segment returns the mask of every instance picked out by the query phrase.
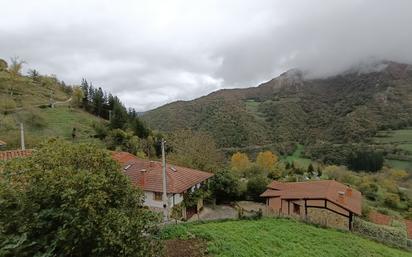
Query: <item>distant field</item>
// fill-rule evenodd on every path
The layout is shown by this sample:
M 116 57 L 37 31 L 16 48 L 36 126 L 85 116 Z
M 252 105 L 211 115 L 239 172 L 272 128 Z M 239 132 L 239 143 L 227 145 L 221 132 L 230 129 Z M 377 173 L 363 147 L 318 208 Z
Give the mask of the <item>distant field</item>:
M 388 131 L 383 131 L 379 132 L 377 136 L 373 140 L 375 144 L 389 144 L 394 146 L 399 149 L 409 152 L 409 155 L 412 159 L 412 128 L 407 129 Z M 391 159 L 386 159 L 386 163 L 395 168 L 403 169 L 407 170 L 412 171 L 412 161 L 399 160 Z
M 408 129 L 406 129 L 389 131 L 385 131 L 379 132 L 377 137 L 374 138 L 374 142 L 382 144 L 383 143 L 391 143 L 389 144 L 395 143 L 399 143 L 412 144 L 412 128 Z
M 261 103 L 253 100 L 246 100 L 245 102 L 246 106 L 246 110 L 247 110 L 254 115 L 257 119 L 261 121 L 265 121 L 265 118 L 263 113 L 259 112 L 258 108 Z
M 411 161 L 407 161 L 395 160 L 387 159 L 386 162 L 388 164 L 392 167 L 399 169 L 402 169 L 412 171 L 412 163 Z
M 297 148 L 293 154 L 282 158 L 282 160 L 290 163 L 294 163 L 302 168 L 307 169 L 307 168 L 310 164 L 313 161 L 310 159 L 301 157 L 303 150 L 304 146 L 299 144 L 297 147 Z
M 412 256 L 412 253 L 392 248 L 347 232 L 342 232 L 330 229 L 319 228 L 314 226 L 291 220 L 283 219 L 263 219 L 255 221 L 234 221 L 212 222 L 200 224 L 189 223 L 180 225 L 174 225 L 166 227 L 163 231 L 163 235 L 165 239 L 174 239 L 178 238 L 185 239 L 195 236 L 202 239 L 207 240 L 208 253 L 212 256 L 217 257 L 227 257 L 231 256 L 236 257 L 270 257 L 274 256 L 285 257 L 292 257 L 296 256 L 309 257 L 344 257 L 357 256 L 380 257 L 403 257 Z

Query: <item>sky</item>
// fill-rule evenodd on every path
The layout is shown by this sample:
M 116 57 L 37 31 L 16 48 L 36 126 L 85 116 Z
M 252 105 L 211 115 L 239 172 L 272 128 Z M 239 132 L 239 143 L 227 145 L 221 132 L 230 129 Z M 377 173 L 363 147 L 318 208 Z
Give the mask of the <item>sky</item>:
M 8 61 L 12 57 L 17 56 L 26 61 L 25 70 L 36 69 L 42 74 L 54 74 L 68 84 L 79 84 L 82 77 L 120 97 L 127 107 L 132 107 L 139 111 L 146 111 L 176 100 L 190 100 L 219 89 L 255 86 L 293 68 L 301 69 L 310 77 L 323 77 L 335 75 L 356 65 L 374 60 L 389 60 L 408 63 L 412 63 L 412 0 L 406 0 L 239 0 L 111 0 L 35 0 L 0 0 L 0 57 Z

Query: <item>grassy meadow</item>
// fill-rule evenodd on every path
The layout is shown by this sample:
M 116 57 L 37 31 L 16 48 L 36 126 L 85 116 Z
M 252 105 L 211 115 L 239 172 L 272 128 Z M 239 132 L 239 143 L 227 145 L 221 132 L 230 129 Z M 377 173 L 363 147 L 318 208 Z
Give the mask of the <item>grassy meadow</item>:
M 262 220 L 224 221 L 201 223 L 190 223 L 179 225 L 172 225 L 165 228 L 162 233 L 165 239 L 187 239 L 194 236 L 207 241 L 208 253 L 215 257 L 247 257 L 251 256 L 258 257 L 270 257 L 274 256 L 285 257 L 299 256 L 328 257 L 344 257 L 357 256 L 380 257 L 403 257 L 412 256 L 412 253 L 390 247 L 364 238 L 348 232 L 343 232 L 331 229 L 326 229 L 317 227 L 292 220 L 284 219 L 271 219 L 267 218 Z
M 304 146 L 299 144 L 298 144 L 296 149 L 294 153 L 291 155 L 283 157 L 282 160 L 286 162 L 293 163 L 298 166 L 305 169 L 309 166 L 312 161 L 311 159 L 302 157 L 302 153 L 304 149 Z
M 19 147 L 20 143 L 20 136 L 19 123 L 22 122 L 25 124 L 25 135 L 26 147 L 31 148 L 44 140 L 51 137 L 57 137 L 70 140 L 73 128 L 76 128 L 76 140 L 83 142 L 98 142 L 98 140 L 92 138 L 89 136 L 94 134 L 93 123 L 100 121 L 100 119 L 80 109 L 71 109 L 66 106 L 59 106 L 61 107 L 40 109 L 41 108 L 33 108 L 30 112 L 25 110 L 19 111 L 2 117 L 0 129 L 1 139 L 8 143 L 7 148 L 12 149 Z
M 408 170 L 412 172 L 412 128 L 408 128 L 410 129 L 406 129 L 387 131 L 383 131 L 379 132 L 377 136 L 373 140 L 374 143 L 378 145 L 391 145 L 400 150 L 404 151 L 404 152 L 400 159 L 392 158 L 386 160 L 386 164 L 387 164 L 395 168 Z M 405 160 L 405 156 L 409 160 Z

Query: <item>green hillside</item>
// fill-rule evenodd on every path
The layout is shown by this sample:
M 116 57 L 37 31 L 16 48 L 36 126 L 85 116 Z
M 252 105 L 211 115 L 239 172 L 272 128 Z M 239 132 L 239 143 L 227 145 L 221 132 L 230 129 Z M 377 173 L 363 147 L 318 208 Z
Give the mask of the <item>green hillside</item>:
M 145 113 L 142 118 L 154 129 L 164 132 L 173 132 L 183 128 L 206 132 L 213 136 L 220 148 L 254 149 L 271 145 L 273 149 L 283 155 L 283 149 L 288 149 L 288 154 L 294 153 L 296 144 L 309 146 L 313 149 L 326 142 L 333 145 L 345 145 L 370 144 L 377 132 L 390 129 L 402 129 L 412 125 L 412 66 L 398 63 L 386 62 L 386 68 L 378 72 L 362 73 L 354 71 L 323 79 L 306 79 L 299 71 L 293 70 L 257 87 L 239 89 L 221 90 L 191 101 L 180 101 L 166 105 Z M 305 154 L 315 159 L 319 156 L 309 149 Z M 408 149 L 410 145 L 404 145 L 400 148 Z M 322 151 L 329 152 L 330 148 Z
M 361 237 L 347 232 L 342 232 L 330 229 L 319 228 L 314 226 L 291 220 L 281 219 L 263 219 L 255 221 L 235 221 L 211 222 L 196 224 L 191 223 L 180 225 L 169 226 L 164 229 L 163 234 L 166 239 L 189 239 L 194 236 L 207 241 L 207 250 L 210 255 L 216 257 L 227 257 L 231 256 L 235 257 L 270 257 L 275 256 L 284 257 L 288 256 L 317 257 L 341 257 L 358 256 L 381 257 L 403 257 L 412 256 L 412 253 L 390 247 Z M 189 240 L 187 244 L 192 244 Z
M 48 108 L 42 109 L 35 107 L 28 110 L 24 109 L 7 115 L 3 117 L 0 128 L 0 138 L 8 143 L 7 148 L 10 149 L 15 149 L 20 147 L 20 130 L 19 123 L 22 122 L 25 126 L 25 139 L 26 147 L 30 148 L 34 147 L 44 140 L 51 137 L 57 137 L 71 140 L 72 136 L 71 136 L 73 128 L 76 128 L 76 142 L 90 142 L 92 141 L 97 143 L 100 141 L 90 137 L 95 134 L 93 127 L 94 122 L 100 121 L 100 119 L 80 109 L 67 108 L 69 106 L 62 106 L 54 108 Z
M 91 138 L 94 133 L 92 124 L 100 119 L 95 116 L 77 108 L 71 108 L 70 105 L 72 87 L 66 85 L 54 76 L 41 75 L 35 72 L 28 76 L 23 76 L 19 70 L 13 76 L 12 67 L 4 68 L 8 66 L 0 59 L 0 139 L 7 142 L 7 149 L 15 149 L 20 147 L 20 123 L 24 123 L 26 148 L 31 148 L 47 138 L 56 137 L 71 139 L 72 130 L 76 127 L 76 141 L 97 141 Z M 55 104 L 55 108 L 50 108 L 51 103 Z

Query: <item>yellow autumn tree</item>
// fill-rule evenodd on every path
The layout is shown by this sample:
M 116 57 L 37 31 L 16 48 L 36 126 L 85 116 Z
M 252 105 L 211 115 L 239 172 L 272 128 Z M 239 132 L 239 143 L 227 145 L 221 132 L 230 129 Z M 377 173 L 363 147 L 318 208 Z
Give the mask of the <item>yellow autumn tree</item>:
M 256 162 L 257 166 L 262 170 L 268 172 L 273 170 L 278 160 L 278 157 L 270 151 L 263 151 L 265 152 L 261 152 L 257 155 Z
M 231 169 L 236 172 L 239 173 L 244 173 L 251 165 L 251 163 L 247 155 L 244 153 L 236 152 L 238 153 L 233 154 L 231 158 Z

